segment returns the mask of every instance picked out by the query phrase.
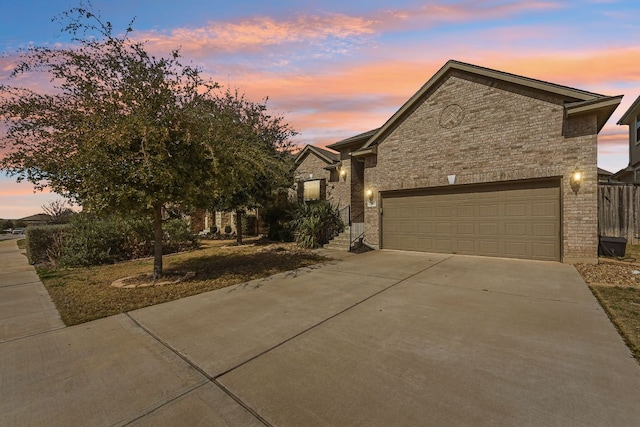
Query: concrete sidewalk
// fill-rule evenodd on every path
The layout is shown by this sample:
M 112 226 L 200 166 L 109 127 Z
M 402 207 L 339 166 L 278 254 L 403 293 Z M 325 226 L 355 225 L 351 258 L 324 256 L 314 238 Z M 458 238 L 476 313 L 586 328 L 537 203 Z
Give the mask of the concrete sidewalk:
M 6 341 L 63 328 L 64 325 L 44 286 L 40 281 L 33 266 L 29 265 L 27 258 L 18 248 L 15 240 L 2 240 L 0 244 L 0 342 Z
M 640 415 L 640 368 L 572 265 L 554 263 L 387 251 L 376 251 L 151 307 L 81 325 L 0 342 L 0 425 L 382 425 L 636 425 Z

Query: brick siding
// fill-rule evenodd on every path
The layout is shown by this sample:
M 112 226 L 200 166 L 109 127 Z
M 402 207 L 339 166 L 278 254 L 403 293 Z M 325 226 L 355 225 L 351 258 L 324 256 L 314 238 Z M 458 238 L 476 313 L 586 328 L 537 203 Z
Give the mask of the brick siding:
M 563 261 L 570 262 L 578 260 L 593 261 L 597 259 L 597 129 L 595 114 L 566 119 L 562 99 L 517 86 L 454 70 L 450 77 L 437 86 L 393 129 L 379 143 L 377 156 L 368 158 L 365 164 L 365 178 L 364 189 L 372 189 L 378 202 L 376 207 L 365 207 L 365 241 L 374 246 L 379 246 L 379 191 L 444 186 L 448 185 L 447 175 L 456 175 L 456 185 L 557 177 L 561 178 L 562 247 Z M 443 109 L 455 104 L 462 113 L 462 121 L 455 126 L 445 127 L 440 125 Z M 577 166 L 583 173 L 584 179 L 577 194 L 570 186 L 570 174 Z
M 334 204 L 342 208 L 350 204 L 350 190 L 348 177 L 346 179 L 340 178 L 335 172 L 332 181 L 330 171 L 324 169 L 328 164 L 313 153 L 308 153 L 296 168 L 296 172 L 295 177 L 296 185 L 301 181 L 313 179 L 326 179 L 326 198 Z M 342 161 L 342 166 L 346 168 L 348 176 L 350 170 L 350 160 Z

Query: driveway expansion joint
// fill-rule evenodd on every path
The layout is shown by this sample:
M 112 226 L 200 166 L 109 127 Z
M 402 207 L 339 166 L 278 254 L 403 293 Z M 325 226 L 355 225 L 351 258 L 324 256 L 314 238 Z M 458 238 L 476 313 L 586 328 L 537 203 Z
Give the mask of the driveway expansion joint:
M 409 279 L 453 257 L 452 256 L 434 263 L 404 278 L 398 280 L 388 286 L 349 306 L 344 309 L 309 327 L 299 332 L 277 344 L 242 362 L 237 365 L 230 368 L 214 377 L 216 380 L 221 377 L 251 362 L 291 341 L 316 328 L 345 313 L 348 311 L 373 298 Z M 376 276 L 367 276 L 370 277 L 378 277 Z
M 147 416 L 160 409 L 166 405 L 171 403 L 200 388 L 206 385 L 208 382 L 204 382 L 195 386 L 183 392 L 176 396 L 165 401 L 146 411 L 138 416 L 123 423 L 122 426 L 127 426 Z
M 215 385 L 257 419 L 264 424 L 270 427 L 272 426 L 268 422 L 252 408 L 232 393 L 215 379 L 218 377 L 213 377 L 197 365 L 186 356 L 163 340 L 148 328 L 138 321 L 127 312 L 125 315 L 137 326 L 162 345 L 181 359 L 191 367 L 202 375 L 207 380 Z M 136 419 L 129 422 L 132 422 L 147 415 L 165 405 L 204 385 L 207 383 L 203 383 L 180 395 L 149 411 Z
M 40 284 L 41 283 L 42 282 L 39 280 L 34 281 L 21 283 L 17 283 L 9 285 L 6 285 L 0 288 L 1 289 L 15 288 L 16 287 L 28 285 Z
M 22 340 L 41 335 L 49 334 L 49 333 L 61 330 L 67 328 L 66 324 L 65 326 L 58 327 L 44 331 L 39 332 L 25 335 L 24 336 L 16 337 L 5 340 L 0 340 L 0 345 L 11 342 Z

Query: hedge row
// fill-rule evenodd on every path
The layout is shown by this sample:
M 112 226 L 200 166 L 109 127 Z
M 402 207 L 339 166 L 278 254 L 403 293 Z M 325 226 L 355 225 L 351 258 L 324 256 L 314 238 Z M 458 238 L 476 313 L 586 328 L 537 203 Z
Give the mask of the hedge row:
M 112 217 L 101 219 L 85 214 L 78 214 L 69 224 L 58 226 L 34 226 L 27 228 L 27 254 L 31 263 L 35 264 L 48 262 L 59 266 L 84 266 L 106 264 L 148 256 L 153 254 L 153 230 L 151 222 L 145 218 L 134 218 Z M 193 248 L 198 245 L 197 237 L 191 233 L 187 222 L 181 219 L 173 219 L 163 223 L 164 237 L 163 243 L 165 254 Z

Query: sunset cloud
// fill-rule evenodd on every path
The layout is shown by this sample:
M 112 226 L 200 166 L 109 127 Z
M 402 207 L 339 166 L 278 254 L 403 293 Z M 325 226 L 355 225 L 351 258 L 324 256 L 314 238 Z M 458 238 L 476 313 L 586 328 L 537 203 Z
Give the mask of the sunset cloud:
M 182 63 L 192 63 L 202 69 L 203 74 L 225 87 L 238 88 L 256 102 L 268 97 L 269 110 L 281 115 L 299 132 L 295 142 L 324 146 L 363 131 L 379 127 L 450 58 L 541 80 L 608 95 L 625 95 L 622 103 L 599 135 L 599 165 L 614 172 L 627 165 L 628 148 L 626 128 L 615 123 L 640 93 L 640 48 L 637 42 L 637 4 L 607 0 L 572 2 L 561 0 L 444 0 L 428 1 L 400 0 L 383 6 L 381 2 L 349 2 L 330 0 L 319 2 L 249 2 L 238 4 L 196 3 L 186 0 L 178 4 L 160 2 L 152 13 L 136 1 L 117 8 L 106 0 L 93 0 L 105 12 L 119 14 L 119 22 L 127 22 L 135 14 L 140 17 L 131 36 L 135 40 L 148 41 L 147 48 L 157 56 L 166 56 L 174 49 L 181 48 Z M 37 22 L 49 22 L 49 12 L 44 18 L 35 11 L 27 20 L 6 33 L 5 46 L 28 46 L 36 29 L 23 30 Z M 11 80 L 9 84 L 28 86 L 38 91 L 51 90 L 47 75 L 40 74 Z M 0 80 L 13 70 L 16 57 L 0 55 Z M 7 179 L 0 176 L 0 201 L 3 206 L 13 202 L 9 193 L 3 193 Z M 21 184 L 24 194 L 32 194 L 30 184 Z M 44 45 L 55 46 L 55 40 L 44 39 Z
M 450 23 L 459 23 L 492 19 L 500 19 L 515 15 L 534 12 L 555 10 L 564 7 L 560 2 L 530 1 L 506 1 L 469 0 L 454 3 L 444 2 L 429 3 L 418 8 L 413 8 L 386 10 L 381 15 L 380 21 L 386 24 L 387 29 L 392 29 L 399 26 L 398 20 L 422 27 L 432 25 Z M 386 15 L 387 19 L 381 18 Z
M 375 21 L 365 18 L 335 13 L 327 13 L 319 15 L 302 15 L 280 21 L 268 16 L 248 18 L 237 22 L 211 22 L 206 26 L 198 28 L 178 28 L 166 33 L 156 31 L 136 33 L 135 37 L 142 40 L 147 40 L 152 46 L 168 49 L 179 47 L 185 52 L 198 57 L 216 52 L 237 53 L 241 52 L 258 53 L 278 46 L 299 43 L 311 44 L 322 47 L 318 52 L 329 53 L 344 53 L 357 38 L 372 34 Z

